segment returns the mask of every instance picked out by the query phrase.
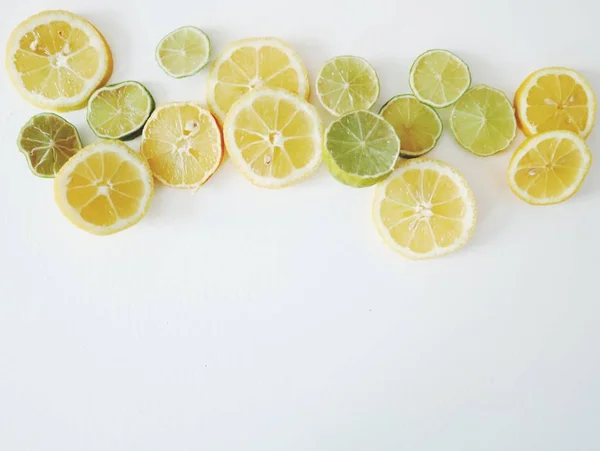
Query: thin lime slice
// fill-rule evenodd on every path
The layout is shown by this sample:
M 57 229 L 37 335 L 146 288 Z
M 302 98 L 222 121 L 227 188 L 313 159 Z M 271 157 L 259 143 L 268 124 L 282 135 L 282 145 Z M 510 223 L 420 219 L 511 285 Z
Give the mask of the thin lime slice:
M 317 79 L 316 87 L 318 98 L 326 110 L 337 117 L 352 111 L 370 109 L 378 99 L 380 90 L 379 81 L 375 70 L 367 61 L 362 58 L 354 56 L 340 56 L 327 61 L 321 69 Z
M 163 71 L 168 75 L 175 78 L 181 78 L 188 77 L 195 74 L 205 67 L 210 58 L 211 46 L 210 40 L 206 34 L 201 30 L 192 26 L 184 26 L 173 31 L 163 38 L 159 43 L 156 49 L 155 57 L 157 62 Z
M 401 143 L 400 156 L 404 158 L 412 158 L 424 155 L 435 147 L 443 131 L 443 127 L 442 122 L 437 112 L 432 108 L 422 103 L 415 97 L 411 95 L 398 95 L 389 100 L 381 109 L 380 115 L 393 126 L 400 139 Z
M 392 126 L 380 116 L 369 111 L 361 110 L 344 115 L 333 122 L 325 132 L 325 146 L 323 154 L 323 161 L 330 172 L 338 181 L 354 187 L 365 187 L 370 186 L 384 179 L 392 172 L 399 157 L 400 141 Z
M 100 138 L 111 139 L 130 140 L 140 135 L 144 126 L 155 106 L 154 98 L 143 85 L 134 81 L 127 81 L 107 86 L 96 91 L 89 100 L 87 112 L 87 121 L 93 132 Z
M 410 69 L 409 84 L 412 91 L 419 101 L 435 108 L 443 108 L 454 104 L 467 90 L 471 84 L 471 76 L 469 68 L 465 62 L 451 52 L 444 50 L 435 49 L 427 51 L 417 58 Z
M 492 155 L 508 148 L 516 136 L 517 127 L 514 109 L 509 99 L 503 92 L 485 85 L 477 85 L 468 91 L 454 106 L 450 118 L 450 126 L 455 139 L 462 147 L 479 156 L 487 156 Z
M 25 156 L 32 173 L 37 176 L 47 178 L 54 177 L 67 160 L 82 148 L 82 144 L 77 129 L 70 123 L 58 115 L 51 113 L 42 113 L 32 117 L 22 128 L 18 136 L 17 144 L 19 149 Z

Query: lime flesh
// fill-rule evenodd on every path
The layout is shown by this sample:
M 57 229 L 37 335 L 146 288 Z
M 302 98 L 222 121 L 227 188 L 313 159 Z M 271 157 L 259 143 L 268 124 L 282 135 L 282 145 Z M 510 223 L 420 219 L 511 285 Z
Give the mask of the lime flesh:
M 162 70 L 170 76 L 176 78 L 181 78 L 188 77 L 195 74 L 205 67 L 209 61 L 211 48 L 210 40 L 206 34 L 201 30 L 192 26 L 186 26 L 175 30 L 163 38 L 159 43 L 156 50 L 156 60 Z

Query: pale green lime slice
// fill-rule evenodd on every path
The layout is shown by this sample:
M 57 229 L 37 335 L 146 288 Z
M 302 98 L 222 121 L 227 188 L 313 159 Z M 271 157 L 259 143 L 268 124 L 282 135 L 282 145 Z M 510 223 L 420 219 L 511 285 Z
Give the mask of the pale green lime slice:
M 81 141 L 77 129 L 70 123 L 58 115 L 51 113 L 42 113 L 32 117 L 22 128 L 18 136 L 17 144 L 19 149 L 26 157 L 30 169 L 34 175 L 47 178 L 53 177 L 66 162 L 72 156 L 82 148 Z
M 317 79 L 316 88 L 318 97 L 324 108 L 333 115 L 338 116 L 352 111 L 370 109 L 378 99 L 380 90 L 378 77 L 373 67 L 365 59 L 355 56 L 340 56 L 327 61 L 321 69 Z
M 162 70 L 170 76 L 176 78 L 184 78 L 195 74 L 205 67 L 210 58 L 211 46 L 210 40 L 206 34 L 201 30 L 192 26 L 184 26 L 173 31 L 163 38 L 157 46 L 155 54 L 156 60 Z
M 435 147 L 443 131 L 443 127 L 442 122 L 437 112 L 432 108 L 422 103 L 415 97 L 411 95 L 398 95 L 389 100 L 381 109 L 380 115 L 393 126 L 400 139 L 401 143 L 400 156 L 406 158 L 412 158 L 424 155 Z
M 392 126 L 380 116 L 369 111 L 359 110 L 345 115 L 334 121 L 327 129 L 325 135 L 325 146 L 323 154 L 323 161 L 332 175 L 341 182 L 354 187 L 363 187 L 370 186 L 384 179 L 392 172 L 399 157 L 400 141 Z
M 446 50 L 428 50 L 417 58 L 410 69 L 409 82 L 410 88 L 418 100 L 434 108 L 442 108 L 452 105 L 465 93 L 471 84 L 471 76 L 469 68 L 459 57 Z
M 91 97 L 88 103 L 87 114 L 87 121 L 93 132 L 100 138 L 111 139 L 130 140 L 140 135 L 144 126 L 155 106 L 154 99 L 146 88 L 140 83 L 133 81 L 126 81 L 104 87 L 96 91 Z
M 508 148 L 516 136 L 517 127 L 514 109 L 509 99 L 503 92 L 485 85 L 477 85 L 468 91 L 454 106 L 450 118 L 450 127 L 457 142 L 464 148 L 479 156 L 487 156 L 492 155 Z

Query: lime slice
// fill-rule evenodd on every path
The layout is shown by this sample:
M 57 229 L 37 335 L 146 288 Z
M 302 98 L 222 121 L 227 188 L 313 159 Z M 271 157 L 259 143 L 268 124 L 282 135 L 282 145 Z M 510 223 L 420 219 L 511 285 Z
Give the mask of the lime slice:
M 450 118 L 450 127 L 457 142 L 464 148 L 479 156 L 487 156 L 492 155 L 508 148 L 516 136 L 517 127 L 514 109 L 509 99 L 503 92 L 485 85 L 477 85 L 468 91 L 454 106 Z
M 326 110 L 336 116 L 362 109 L 366 110 L 371 108 L 378 99 L 380 90 L 378 77 L 373 67 L 365 59 L 355 56 L 340 56 L 327 61 L 321 69 L 317 79 L 316 87 L 319 100 Z
M 25 156 L 31 171 L 34 175 L 47 178 L 54 177 L 67 160 L 82 148 L 81 141 L 77 129 L 70 123 L 58 115 L 51 113 L 42 113 L 32 117 L 21 129 L 17 141 L 18 148 Z
M 101 88 L 95 92 L 89 100 L 87 112 L 87 122 L 94 133 L 101 138 L 111 139 L 130 140 L 140 135 L 145 124 L 155 107 L 154 99 L 146 88 L 140 83 L 133 81 L 126 81 Z
M 442 108 L 452 105 L 465 93 L 471 84 L 471 76 L 469 68 L 465 62 L 448 50 L 428 50 L 417 58 L 410 69 L 409 84 L 414 95 L 422 102 L 434 108 Z
M 400 139 L 401 143 L 400 156 L 406 158 L 412 158 L 424 155 L 435 147 L 442 133 L 443 129 L 442 121 L 436 111 L 432 108 L 418 101 L 417 98 L 411 95 L 398 95 L 389 100 L 382 108 L 380 112 L 381 116 L 393 126 Z
M 325 132 L 325 146 L 323 154 L 323 161 L 330 172 L 338 181 L 354 187 L 365 187 L 370 186 L 384 179 L 392 172 L 399 157 L 400 141 L 392 126 L 380 116 L 365 110 L 361 110 L 343 115 L 331 124 Z
M 159 43 L 156 49 L 155 57 L 157 62 L 163 71 L 168 75 L 175 78 L 181 78 L 188 77 L 195 74 L 205 67 L 208 62 L 210 57 L 211 45 L 209 38 L 202 30 L 192 26 L 184 26 L 173 31 L 163 38 Z

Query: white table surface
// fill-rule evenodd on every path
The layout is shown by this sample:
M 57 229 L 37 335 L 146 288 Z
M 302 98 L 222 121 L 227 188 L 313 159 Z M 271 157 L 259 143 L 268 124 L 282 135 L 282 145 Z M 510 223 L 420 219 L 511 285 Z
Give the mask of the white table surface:
M 33 177 L 14 143 L 20 126 L 38 111 L 21 99 L 0 71 L 0 450 L 5 451 L 283 451 L 597 451 L 600 447 L 600 297 L 598 293 L 600 239 L 600 162 L 596 162 L 580 192 L 567 204 L 534 208 L 517 199 L 507 187 L 506 170 L 511 151 L 482 160 L 457 147 L 448 131 L 431 155 L 455 165 L 468 178 L 478 200 L 479 222 L 472 242 L 459 253 L 435 261 L 411 262 L 389 250 L 380 241 L 369 217 L 373 189 L 352 189 L 335 182 L 323 168 L 307 182 L 277 192 L 254 188 L 228 162 L 197 194 L 159 188 L 148 215 L 138 226 L 111 237 L 90 236 L 69 224 L 54 205 L 52 181 Z M 303 0 L 297 3 L 271 0 L 65 1 L 12 1 L 1 7 L 0 34 L 4 43 L 18 22 L 41 9 L 67 8 L 86 17 L 102 31 L 113 50 L 115 69 L 111 82 L 134 79 L 146 84 L 158 102 L 205 98 L 205 71 L 184 81 L 167 78 L 154 61 L 154 48 L 161 37 L 178 26 L 194 24 L 209 33 L 217 53 L 232 39 L 269 34 L 288 40 L 304 58 L 313 79 L 324 60 L 343 53 L 366 57 L 380 74 L 382 93 L 377 109 L 392 95 L 408 92 L 408 67 L 418 54 L 431 47 L 451 48 L 470 64 L 475 83 L 484 82 L 512 94 L 531 70 L 550 65 L 565 65 L 581 71 L 600 94 L 600 38 L 597 1 L 504 0 L 363 1 Z M 65 115 L 80 129 L 85 144 L 93 141 L 83 110 Z M 598 160 L 600 133 L 595 130 L 588 142 Z

